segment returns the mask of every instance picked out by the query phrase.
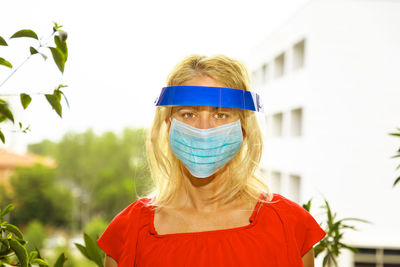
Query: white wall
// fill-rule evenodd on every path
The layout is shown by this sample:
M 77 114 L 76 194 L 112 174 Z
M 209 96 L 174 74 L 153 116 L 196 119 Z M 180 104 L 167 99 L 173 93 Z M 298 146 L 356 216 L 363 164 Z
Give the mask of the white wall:
M 356 224 L 361 231 L 346 234 L 346 241 L 357 246 L 387 246 L 400 248 L 400 186 L 392 188 L 393 180 L 400 174 L 395 172 L 395 167 L 400 162 L 390 158 L 396 151 L 400 145 L 399 139 L 387 135 L 400 126 L 400 1 L 312 1 L 256 48 L 251 63 L 252 69 L 258 69 L 264 62 L 271 63 L 276 55 L 286 50 L 287 67 L 289 71 L 283 77 L 268 83 L 255 86 L 263 96 L 266 115 L 282 111 L 284 115 L 283 137 L 267 138 L 264 160 L 264 167 L 270 170 L 280 170 L 287 175 L 293 173 L 302 177 L 301 201 L 305 201 L 312 196 L 320 201 L 322 196 L 328 199 L 339 217 L 357 217 L 372 221 L 371 225 Z M 290 70 L 292 45 L 304 37 L 306 41 L 305 51 L 306 59 L 305 68 L 294 72 Z M 303 135 L 297 138 L 288 136 L 288 129 L 290 109 L 303 107 Z M 342 260 L 341 267 L 350 266 L 351 255 L 346 253 Z

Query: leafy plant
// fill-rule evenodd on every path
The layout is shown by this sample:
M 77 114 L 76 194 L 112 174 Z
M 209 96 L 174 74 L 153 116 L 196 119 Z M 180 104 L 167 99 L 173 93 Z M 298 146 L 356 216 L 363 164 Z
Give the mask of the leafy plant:
M 0 81 L 0 88 L 32 57 L 36 55 L 41 55 L 46 60 L 48 56 L 44 52 L 45 50 L 50 51 L 53 59 L 60 72 L 64 73 L 65 64 L 68 58 L 68 49 L 66 41 L 68 36 L 65 31 L 61 30 L 62 26 L 55 23 L 53 27 L 53 32 L 49 37 L 43 40 L 38 38 L 37 34 L 33 30 L 27 29 L 20 30 L 13 34 L 9 39 L 24 38 L 30 38 L 38 41 L 37 47 L 29 46 L 29 55 L 24 61 L 15 68 L 11 62 L 0 56 L 0 66 L 1 66 L 11 69 L 9 75 L 2 81 Z M 8 95 L 4 94 L 0 95 L 0 124 L 6 121 L 10 121 L 15 125 L 15 121 L 13 113 L 9 107 L 9 103 L 5 100 L 1 98 L 9 96 L 19 96 L 22 107 L 25 109 L 30 105 L 32 98 L 29 94 L 22 92 Z M 61 84 L 56 86 L 52 93 L 36 93 L 39 94 L 44 95 L 47 101 L 60 117 L 62 117 L 62 109 L 61 100 L 63 96 L 67 104 L 69 107 L 68 101 L 62 90 L 66 85 Z M 30 130 L 29 126 L 25 127 L 19 121 L 19 130 L 25 133 Z M 4 38 L 0 35 L 0 46 L 8 46 L 8 44 Z M 0 140 L 5 144 L 5 136 L 1 128 L 0 131 Z M 48 42 L 52 37 L 54 41 L 53 47 Z
M 45 228 L 40 221 L 36 220 L 32 220 L 27 226 L 24 231 L 25 236 L 24 234 L 26 241 L 27 239 L 27 244 L 26 249 L 27 247 L 28 252 L 37 249 L 42 249 L 44 245 L 44 242 L 46 237 L 46 233 Z
M 314 248 L 314 252 L 315 258 L 322 253 L 325 253 L 323 260 L 323 267 L 328 267 L 337 266 L 337 259 L 343 249 L 347 249 L 357 253 L 357 249 L 348 245 L 343 243 L 344 230 L 349 229 L 356 230 L 355 226 L 347 224 L 347 222 L 352 221 L 362 222 L 365 223 L 369 223 L 368 221 L 356 218 L 346 218 L 338 220 L 336 218 L 337 214 L 333 213 L 327 200 L 323 200 L 325 204 L 320 208 L 324 209 L 326 216 L 326 220 L 320 225 L 325 226 L 326 235 Z M 311 199 L 305 204 L 303 204 L 303 208 L 310 212 L 311 207 Z
M 100 267 L 104 267 L 103 258 L 104 258 L 104 254 L 98 245 L 90 236 L 85 233 L 84 234 L 84 238 L 85 246 L 81 245 L 82 244 L 75 243 L 75 245 L 78 249 L 86 258 L 95 263 Z
M 9 189 L 13 193 L 11 198 L 13 203 L 17 209 L 10 220 L 13 223 L 17 225 L 24 225 L 33 220 L 37 220 L 46 225 L 59 226 L 68 226 L 71 220 L 73 197 L 71 190 L 57 181 L 56 170 L 40 164 L 37 164 L 30 167 L 17 167 L 11 176 Z
M 400 137 L 400 128 L 397 128 L 397 131 L 399 131 L 394 133 L 390 133 L 388 134 L 396 137 Z M 400 156 L 400 146 L 397 151 L 396 155 L 392 156 L 392 158 L 399 158 Z M 396 178 L 393 184 L 393 186 L 396 186 L 400 181 L 400 176 Z M 400 169 L 400 163 L 396 168 L 396 170 Z
M 27 243 L 24 239 L 22 232 L 20 231 L 18 227 L 3 220 L 3 217 L 9 213 L 14 209 L 14 205 L 10 204 L 3 210 L 0 209 L 0 267 L 10 266 L 31 267 L 33 264 L 41 266 L 39 267 L 50 266 L 44 259 L 42 259 L 38 250 L 31 251 L 29 254 L 26 248 Z M 63 267 L 64 263 L 66 260 L 64 254 L 61 254 L 55 263 L 54 267 Z

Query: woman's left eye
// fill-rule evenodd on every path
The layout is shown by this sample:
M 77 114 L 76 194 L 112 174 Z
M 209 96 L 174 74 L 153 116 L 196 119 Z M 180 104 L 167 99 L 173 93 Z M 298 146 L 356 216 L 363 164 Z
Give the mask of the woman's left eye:
M 227 118 L 227 114 L 223 113 L 219 113 L 215 114 L 215 117 L 218 119 L 223 119 Z

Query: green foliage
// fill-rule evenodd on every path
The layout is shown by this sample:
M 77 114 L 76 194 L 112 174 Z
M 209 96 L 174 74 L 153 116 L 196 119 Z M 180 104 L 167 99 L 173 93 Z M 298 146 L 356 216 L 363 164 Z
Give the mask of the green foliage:
M 106 228 L 108 224 L 105 220 L 101 219 L 99 216 L 95 216 L 86 224 L 84 230 L 88 235 L 93 237 L 96 239 L 98 239 L 102 233 L 103 233 Z
M 24 109 L 26 109 L 29 105 L 31 102 L 32 98 L 28 95 L 24 93 L 21 93 L 20 96 L 21 103 Z
M 6 188 L 3 184 L 0 184 L 0 207 L 5 206 L 9 203 L 11 203 L 11 198 L 10 194 Z
M 325 227 L 326 236 L 314 247 L 314 252 L 315 258 L 322 253 L 325 253 L 323 260 L 323 267 L 328 267 L 337 266 L 337 257 L 339 256 L 343 249 L 347 249 L 356 252 L 356 249 L 348 245 L 343 243 L 344 230 L 349 229 L 356 230 L 355 226 L 347 224 L 347 222 L 352 221 L 358 222 L 369 223 L 369 222 L 361 219 L 355 218 L 346 218 L 338 220 L 336 218 L 337 214 L 333 213 L 327 200 L 324 200 L 325 205 L 321 207 L 326 213 L 326 219 L 322 225 Z M 309 211 L 311 207 L 311 199 L 305 204 L 302 206 Z
M 104 252 L 103 252 L 95 241 L 90 236 L 85 233 L 84 234 L 84 238 L 85 246 L 75 243 L 76 246 L 81 253 L 87 258 L 95 263 L 96 263 L 96 265 L 100 267 L 104 267 L 103 260 L 104 256 Z
M 0 266 L 16 266 L 25 267 L 40 266 L 38 267 L 50 266 L 46 261 L 42 259 L 38 250 L 32 250 L 29 254 L 26 248 L 27 242 L 26 242 L 22 233 L 16 226 L 7 222 L 3 220 L 3 217 L 10 213 L 14 209 L 14 205 L 10 204 L 6 208 L 2 209 L 0 207 Z M 60 256 L 61 260 L 53 267 L 63 267 L 65 260 L 63 260 L 63 255 Z
M 13 34 L 10 38 L 10 39 L 13 38 L 17 38 L 26 37 L 33 38 L 37 40 L 39 40 L 37 35 L 34 31 L 26 29 L 22 30 L 21 30 Z
M 111 132 L 107 132 L 101 135 L 96 135 L 93 131 L 89 130 L 83 133 L 68 133 L 57 143 L 51 142 L 47 140 L 37 144 L 29 145 L 28 150 L 34 153 L 54 157 L 58 163 L 58 175 L 60 179 L 72 184 L 77 188 L 79 193 L 77 202 L 84 206 L 82 210 L 88 210 L 89 217 L 93 216 L 97 214 L 108 221 L 114 217 L 120 210 L 136 199 L 135 191 L 139 194 L 144 194 L 150 187 L 150 176 L 146 161 L 144 143 L 145 133 L 143 129 L 125 129 L 121 135 L 117 135 Z
M 43 248 L 45 239 L 46 237 L 46 232 L 44 227 L 41 222 L 37 220 L 32 220 L 27 226 L 25 230 L 25 238 L 27 241 L 27 250 L 30 251 L 34 251 L 37 249 L 41 250 Z
M 1 57 L 0 58 L 0 65 L 2 65 L 9 68 L 13 68 L 12 64 L 8 61 Z
M 27 29 L 20 30 L 13 34 L 9 39 L 22 38 L 32 38 L 38 41 L 36 47 L 29 46 L 29 55 L 18 67 L 14 69 L 13 64 L 3 57 L 0 57 L 0 65 L 10 68 L 10 74 L 2 81 L 0 81 L 0 89 L 4 85 L 9 78 L 15 74 L 32 56 L 41 55 L 46 61 L 47 57 L 43 50 L 49 49 L 53 59 L 60 72 L 63 73 L 68 56 L 67 39 L 67 33 L 60 29 L 63 27 L 55 23 L 53 27 L 53 31 L 50 37 L 42 40 L 38 38 L 37 34 L 33 30 Z M 64 96 L 65 100 L 67 101 L 64 94 L 60 89 L 67 86 L 63 85 L 58 85 L 52 94 L 40 93 L 46 96 L 45 97 L 47 101 L 60 117 L 62 117 L 62 113 L 61 96 Z M 14 125 L 14 117 L 12 112 L 8 107 L 8 103 L 4 100 L 0 98 L 0 123 L 10 120 Z M 26 109 L 29 105 L 32 99 L 30 95 L 25 93 L 17 93 L 16 96 L 20 96 L 22 108 Z M 8 46 L 8 44 L 3 37 L 0 36 L 0 46 Z M 5 144 L 5 137 L 3 132 L 0 127 L 0 140 Z M 20 127 L 19 128 L 20 131 L 26 133 L 29 127 L 23 129 L 21 123 L 19 123 Z M 54 36 L 54 45 L 48 44 L 49 38 Z
M 62 245 L 60 246 L 54 247 L 51 254 L 47 258 L 49 264 L 52 265 L 56 266 L 64 261 L 64 265 L 60 266 L 67 267 L 95 267 L 96 265 L 92 262 L 74 251 L 67 245 Z
M 397 128 L 397 132 L 391 133 L 388 134 L 399 138 L 400 136 L 400 128 Z M 396 186 L 399 182 L 400 184 L 400 176 L 396 178 L 393 184 L 393 186 Z M 396 155 L 395 155 L 391 158 L 399 158 L 400 156 L 400 146 L 397 151 Z M 396 170 L 400 169 L 400 163 L 396 168 Z
M 55 226 L 66 226 L 70 222 L 72 201 L 72 196 L 71 191 L 56 183 L 56 174 L 55 170 L 38 164 L 32 167 L 20 167 L 16 169 L 10 180 L 13 196 L 12 200 L 19 209 L 12 215 L 12 220 L 15 224 L 20 225 L 35 219 L 45 224 L 51 224 Z
M 5 41 L 3 37 L 0 36 L 0 45 L 3 46 L 8 46 L 7 42 Z
M 12 113 L 8 107 L 8 104 L 4 101 L 0 101 L 0 114 L 4 115 L 6 118 L 10 120 L 14 123 L 14 118 Z

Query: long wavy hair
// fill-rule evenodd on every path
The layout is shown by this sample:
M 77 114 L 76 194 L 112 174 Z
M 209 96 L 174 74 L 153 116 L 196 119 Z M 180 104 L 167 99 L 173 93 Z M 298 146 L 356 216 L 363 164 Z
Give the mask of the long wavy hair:
M 272 200 L 272 196 L 266 182 L 256 174 L 261 157 L 263 148 L 262 135 L 254 111 L 240 110 L 239 116 L 244 134 L 243 144 L 237 154 L 226 166 L 227 178 L 219 193 L 209 200 L 214 201 L 221 201 L 226 204 L 238 198 L 253 199 L 259 199 L 261 193 L 267 193 L 266 201 Z M 146 150 L 148 162 L 155 187 L 148 197 L 152 199 L 152 205 L 157 207 L 168 206 L 180 188 L 186 184 L 184 173 L 184 166 L 181 162 L 173 153 L 169 144 L 169 138 L 170 116 L 173 108 L 166 106 L 158 106 L 156 110 L 154 120 L 146 141 Z M 222 55 L 207 57 L 199 55 L 191 55 L 178 63 L 167 78 L 167 86 L 179 86 L 196 77 L 209 77 L 223 84 L 227 87 L 250 91 L 250 81 L 248 73 L 243 64 L 238 61 Z

